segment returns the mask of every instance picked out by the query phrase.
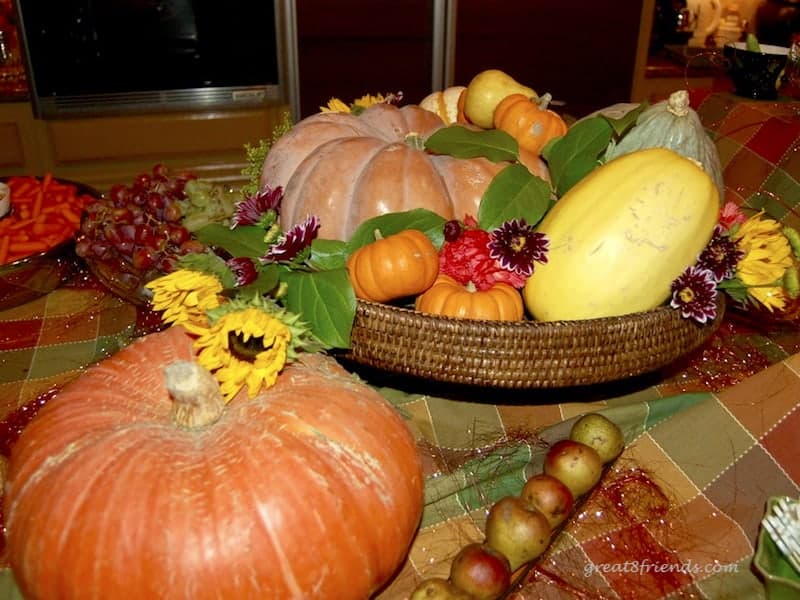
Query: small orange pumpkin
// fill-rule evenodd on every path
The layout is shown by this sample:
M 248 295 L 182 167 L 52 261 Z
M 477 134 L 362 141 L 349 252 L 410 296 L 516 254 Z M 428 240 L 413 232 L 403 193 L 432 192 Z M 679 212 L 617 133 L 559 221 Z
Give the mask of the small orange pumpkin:
M 521 295 L 513 286 L 499 281 L 486 291 L 477 290 L 473 285 L 464 286 L 448 275 L 439 274 L 432 286 L 417 298 L 415 308 L 420 312 L 458 318 L 513 321 L 522 319 L 524 310 Z
M 515 138 L 521 149 L 539 156 L 543 147 L 552 139 L 567 133 L 568 126 L 561 116 L 547 107 L 551 99 L 550 95 L 546 94 L 536 99 L 531 99 L 522 94 L 511 94 L 503 99 L 496 108 L 494 114 L 494 122 L 495 128 L 505 131 Z
M 419 230 L 408 229 L 375 241 L 358 249 L 351 254 L 347 261 L 348 274 L 355 293 L 358 298 L 379 302 L 385 302 L 422 293 L 432 285 L 438 273 L 439 267 L 437 250 L 429 238 Z

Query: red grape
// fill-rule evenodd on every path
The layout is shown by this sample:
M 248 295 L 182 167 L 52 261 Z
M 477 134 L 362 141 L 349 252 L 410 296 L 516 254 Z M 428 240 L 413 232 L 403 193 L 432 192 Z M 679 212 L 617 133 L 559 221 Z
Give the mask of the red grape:
M 196 240 L 182 224 L 181 202 L 186 200 L 185 183 L 196 176 L 189 174 L 172 175 L 164 164 L 156 164 L 150 173 L 142 173 L 136 176 L 130 186 L 119 183 L 112 185 L 107 196 L 87 206 L 76 242 L 76 254 L 90 261 L 101 262 L 115 270 L 129 274 L 137 272 L 146 280 L 176 269 L 178 257 L 190 252 L 202 252 L 207 248 Z

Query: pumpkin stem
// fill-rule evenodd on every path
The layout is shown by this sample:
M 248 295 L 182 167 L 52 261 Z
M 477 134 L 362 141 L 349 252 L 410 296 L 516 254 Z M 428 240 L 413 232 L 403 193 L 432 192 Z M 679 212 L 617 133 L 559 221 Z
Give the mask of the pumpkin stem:
M 671 93 L 667 101 L 667 110 L 672 114 L 679 117 L 686 116 L 689 112 L 689 94 L 685 89 Z
M 209 371 L 192 361 L 175 361 L 164 367 L 165 383 L 166 387 L 173 401 L 172 410 L 173 422 L 180 427 L 187 429 L 196 429 L 205 427 L 217 421 L 223 412 L 225 404 L 217 381 Z
M 405 137 L 405 141 L 407 145 L 414 149 L 419 150 L 425 150 L 425 141 L 418 133 L 414 132 L 409 132 Z

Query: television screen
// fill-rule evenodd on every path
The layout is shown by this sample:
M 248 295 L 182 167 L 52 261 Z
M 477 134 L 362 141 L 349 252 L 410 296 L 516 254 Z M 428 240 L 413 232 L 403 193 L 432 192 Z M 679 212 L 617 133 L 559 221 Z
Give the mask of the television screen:
M 281 12 L 274 1 L 227 0 L 223 2 L 205 0 L 16 0 L 26 53 L 34 105 L 40 117 L 155 109 L 243 105 L 283 100 L 282 59 L 285 45 L 280 32 Z

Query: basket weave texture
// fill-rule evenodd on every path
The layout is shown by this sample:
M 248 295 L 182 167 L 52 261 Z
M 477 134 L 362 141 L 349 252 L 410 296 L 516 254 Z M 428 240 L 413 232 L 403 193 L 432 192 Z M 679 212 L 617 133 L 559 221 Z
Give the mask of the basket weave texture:
M 704 325 L 682 318 L 678 311 L 665 306 L 653 310 L 624 316 L 574 321 L 535 322 L 531 321 L 508 322 L 459 319 L 424 314 L 405 308 L 359 300 L 347 357 L 357 363 L 387 371 L 438 381 L 479 386 L 517 389 L 530 388 L 556 388 L 597 384 L 618 380 L 658 370 L 703 344 L 718 326 L 724 313 L 724 302 L 720 297 L 716 320 Z

